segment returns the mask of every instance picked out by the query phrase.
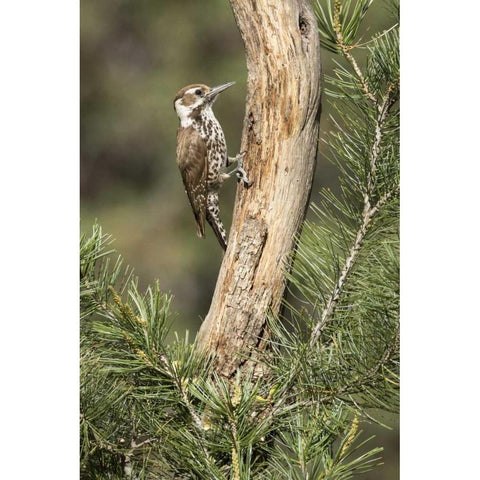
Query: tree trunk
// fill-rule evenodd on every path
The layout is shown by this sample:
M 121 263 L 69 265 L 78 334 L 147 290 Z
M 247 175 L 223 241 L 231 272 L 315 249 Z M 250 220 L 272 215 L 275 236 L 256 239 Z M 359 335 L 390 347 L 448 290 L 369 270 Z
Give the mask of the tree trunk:
M 198 336 L 199 347 L 216 354 L 216 370 L 225 377 L 231 377 L 241 365 L 251 358 L 255 348 L 264 346 L 268 333 L 265 327 L 267 315 L 279 312 L 286 285 L 285 273 L 291 265 L 296 238 L 304 219 L 312 185 L 319 132 L 320 94 L 320 44 L 315 16 L 308 0 L 230 0 L 233 11 L 244 42 L 248 69 L 248 91 L 241 150 L 247 152 L 243 163 L 248 176 L 255 183 L 248 190 L 239 184 L 227 250 L 219 274 L 210 310 L 201 327 Z

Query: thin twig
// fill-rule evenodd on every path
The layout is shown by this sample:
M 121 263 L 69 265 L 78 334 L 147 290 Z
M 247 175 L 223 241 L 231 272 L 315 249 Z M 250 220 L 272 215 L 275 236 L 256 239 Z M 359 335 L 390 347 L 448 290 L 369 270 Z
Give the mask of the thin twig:
M 124 459 L 123 466 L 125 477 L 134 480 L 139 478 L 133 471 L 133 467 L 131 458 L 134 453 L 136 449 L 140 448 L 145 445 L 157 442 L 159 440 L 156 438 L 149 438 L 139 443 L 136 442 L 135 436 L 131 439 L 130 448 L 128 451 L 124 453 Z
M 362 223 L 356 235 L 354 242 L 346 259 L 343 269 L 322 313 L 321 319 L 313 329 L 311 336 L 310 344 L 313 345 L 318 339 L 321 332 L 334 311 L 344 287 L 346 281 L 356 261 L 359 252 L 372 221 L 378 211 L 398 189 L 398 186 L 393 189 L 380 198 L 374 207 L 371 206 L 371 201 L 375 185 L 375 178 L 381 141 L 383 137 L 383 128 L 389 112 L 396 99 L 390 95 L 395 87 L 392 83 L 388 87 L 382 103 L 378 108 L 378 113 L 375 126 L 375 136 L 370 155 L 370 167 L 367 176 L 367 183 L 364 195 L 364 205 L 362 215 Z M 365 93 L 367 95 L 368 87 L 365 83 L 367 90 Z M 363 77 L 360 70 L 360 75 L 362 79 Z
M 386 365 L 395 352 L 398 350 L 399 342 L 399 329 L 397 328 L 393 336 L 392 342 L 390 344 L 388 349 L 384 353 L 384 354 L 377 364 L 362 376 L 344 385 L 334 392 L 335 395 L 340 395 L 348 392 L 348 390 L 355 386 L 366 385 L 368 380 L 374 377 L 380 370 L 382 366 Z
M 237 433 L 237 429 L 235 421 L 231 418 L 230 424 L 232 435 L 232 462 L 233 480 L 240 480 L 239 449 L 239 445 Z
M 385 366 L 398 349 L 399 341 L 399 330 L 397 327 L 390 344 L 376 365 L 369 370 L 363 375 L 340 387 L 335 390 L 329 390 L 323 389 L 316 392 L 326 396 L 318 399 L 299 402 L 298 405 L 305 407 L 316 405 L 317 403 L 326 404 L 332 402 L 335 397 L 339 397 L 341 395 L 348 395 L 352 401 L 351 395 L 355 394 L 359 390 L 352 390 L 352 387 L 368 386 L 368 381 L 374 378 L 381 368 Z M 364 414 L 368 416 L 367 414 L 357 403 L 353 402 L 360 412 L 360 409 Z M 369 419 L 373 419 L 370 415 Z
M 392 100 L 391 95 L 394 85 L 390 84 L 387 89 L 384 99 L 378 110 L 378 115 L 375 122 L 375 136 L 371 151 L 370 169 L 367 175 L 367 186 L 364 197 L 364 213 L 370 209 L 371 197 L 373 193 L 375 184 L 375 177 L 380 147 L 383 135 L 383 127 L 390 109 L 394 102 Z
M 310 345 L 315 344 L 329 319 L 333 313 L 339 300 L 347 279 L 355 264 L 369 228 L 371 227 L 372 221 L 379 210 L 397 191 L 397 187 L 383 195 L 375 205 L 363 213 L 362 223 L 356 235 L 355 240 L 345 261 L 343 269 L 322 313 L 321 319 L 313 329 L 310 340 Z
M 134 447 L 135 448 L 139 448 L 147 444 L 149 444 L 157 442 L 159 440 L 156 438 L 150 438 L 138 443 L 136 443 Z
M 160 355 L 160 360 L 164 365 L 168 373 L 175 382 L 180 393 L 181 398 L 191 417 L 194 423 L 199 429 L 203 431 L 205 427 L 199 416 L 195 411 L 188 397 L 188 395 L 182 383 L 182 380 L 177 377 L 171 366 L 164 355 Z
M 187 392 L 182 383 L 182 379 L 178 378 L 164 355 L 160 355 L 160 359 L 165 366 L 169 374 L 175 382 L 179 391 L 184 404 L 188 411 L 195 425 L 198 429 L 200 433 L 202 440 L 205 440 L 205 434 L 206 426 L 202 421 L 200 417 L 196 412 L 188 397 Z M 202 442 L 202 449 L 206 459 L 213 464 L 215 463 L 206 446 L 204 442 Z

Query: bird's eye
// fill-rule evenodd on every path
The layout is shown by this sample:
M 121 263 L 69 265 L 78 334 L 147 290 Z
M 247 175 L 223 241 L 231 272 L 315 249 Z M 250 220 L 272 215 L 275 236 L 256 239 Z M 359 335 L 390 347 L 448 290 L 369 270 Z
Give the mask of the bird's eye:
M 199 89 L 198 88 L 195 92 L 196 95 L 200 96 L 202 93 L 203 92 Z

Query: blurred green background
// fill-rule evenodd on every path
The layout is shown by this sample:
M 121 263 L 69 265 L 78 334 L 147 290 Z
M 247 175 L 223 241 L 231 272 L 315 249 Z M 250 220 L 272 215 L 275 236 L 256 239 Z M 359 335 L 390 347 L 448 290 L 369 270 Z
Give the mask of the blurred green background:
M 227 0 L 81 0 L 81 169 L 81 232 L 89 231 L 95 219 L 116 239 L 114 246 L 138 275 L 141 289 L 158 278 L 161 290 L 174 294 L 174 310 L 178 313 L 176 329 L 181 332 L 188 328 L 194 334 L 208 310 L 223 252 L 209 229 L 204 241 L 197 238 L 194 220 L 175 161 L 175 144 L 178 121 L 173 108 L 173 98 L 179 89 L 190 83 L 204 83 L 210 86 L 236 80 L 236 85 L 221 95 L 215 105 L 215 112 L 224 129 L 230 155 L 235 155 L 239 150 L 243 120 L 247 75 L 242 42 Z M 384 420 L 395 428 L 392 432 L 369 426 L 364 429 L 376 434 L 385 448 L 385 465 L 362 478 L 391 480 L 398 478 L 398 419 L 389 417 Z M 321 187 L 337 188 L 337 173 L 324 157 L 324 148 L 321 144 L 311 201 L 316 201 Z M 392 26 L 384 0 L 376 0 L 368 13 L 364 35 L 366 40 L 373 33 Z M 230 181 L 222 187 L 221 210 L 225 226 L 230 226 L 236 182 Z M 322 135 L 331 128 L 329 117 L 332 109 L 324 96 L 321 126 Z M 322 66 L 324 74 L 331 74 L 334 66 L 331 53 L 323 51 Z

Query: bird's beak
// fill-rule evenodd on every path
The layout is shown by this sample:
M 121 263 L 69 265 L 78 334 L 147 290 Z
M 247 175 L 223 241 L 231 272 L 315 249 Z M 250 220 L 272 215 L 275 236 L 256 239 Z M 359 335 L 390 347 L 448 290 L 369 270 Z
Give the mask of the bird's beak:
M 220 93 L 235 84 L 235 82 L 230 82 L 214 87 L 213 86 L 207 95 L 209 101 L 213 101 L 217 96 Z

